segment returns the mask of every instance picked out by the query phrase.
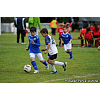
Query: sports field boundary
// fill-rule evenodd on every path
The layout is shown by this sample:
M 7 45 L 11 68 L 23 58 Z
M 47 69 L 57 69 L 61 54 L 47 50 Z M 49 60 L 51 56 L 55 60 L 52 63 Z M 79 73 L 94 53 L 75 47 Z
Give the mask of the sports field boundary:
M 49 80 L 42 82 L 37 82 L 40 83 L 46 83 L 58 81 L 63 80 L 66 82 L 67 82 L 67 80 L 73 79 L 73 82 L 75 82 L 74 77 L 75 79 L 78 78 L 82 78 L 95 76 L 99 76 L 100 74 L 100 73 L 96 74 L 89 74 L 81 76 L 74 76 L 73 74 L 73 77 L 70 77 L 58 79 Z M 89 80 L 89 78 L 87 82 L 90 83 L 94 81 L 97 83 L 98 83 L 98 80 Z M 84 82 L 85 84 L 86 80 L 78 80 L 79 83 L 83 83 Z

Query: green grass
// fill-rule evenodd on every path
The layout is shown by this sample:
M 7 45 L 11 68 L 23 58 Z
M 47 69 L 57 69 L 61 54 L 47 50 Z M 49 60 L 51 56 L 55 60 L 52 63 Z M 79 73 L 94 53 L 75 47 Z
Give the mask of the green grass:
M 100 51 L 98 51 L 98 49 L 94 47 L 84 47 L 74 46 L 72 49 L 73 54 L 74 58 L 73 60 L 70 60 L 68 54 L 64 52 L 64 48 L 62 47 L 57 47 L 59 52 L 58 55 L 57 61 L 66 62 L 67 60 L 68 64 L 67 69 L 64 73 L 62 66 L 56 65 L 55 66 L 58 72 L 58 74 L 49 74 L 49 73 L 51 70 L 51 68 L 47 71 L 44 65 L 36 58 L 35 60 L 37 64 L 37 66 L 39 70 L 39 74 L 34 74 L 34 69 L 29 73 L 24 72 L 24 65 L 29 64 L 31 65 L 31 63 L 29 55 L 29 51 L 26 51 L 25 48 L 27 48 L 28 42 L 28 33 L 25 39 L 26 44 L 24 45 L 21 44 L 21 40 L 20 39 L 20 44 L 16 44 L 17 36 L 12 34 L 12 32 L 9 36 L 9 33 L 5 34 L 3 33 L 0 37 L 0 83 L 36 83 L 40 82 L 40 83 L 44 82 L 53 83 L 70 83 L 69 80 L 78 80 L 76 81 L 80 83 L 79 80 L 86 80 L 87 84 L 88 82 L 88 80 L 98 80 L 99 83 L 100 81 Z M 41 43 L 40 49 L 45 47 L 44 39 L 40 33 L 39 35 Z M 79 32 L 75 32 L 70 34 L 75 38 L 79 37 Z M 52 36 L 56 41 L 56 43 L 59 43 L 58 37 L 58 33 L 57 36 Z M 44 54 L 42 51 L 43 58 L 46 59 L 47 59 L 47 54 Z M 80 41 L 78 40 L 73 40 L 73 43 L 80 43 Z M 65 82 L 65 79 L 67 79 L 67 82 Z M 83 83 L 82 81 L 81 83 Z

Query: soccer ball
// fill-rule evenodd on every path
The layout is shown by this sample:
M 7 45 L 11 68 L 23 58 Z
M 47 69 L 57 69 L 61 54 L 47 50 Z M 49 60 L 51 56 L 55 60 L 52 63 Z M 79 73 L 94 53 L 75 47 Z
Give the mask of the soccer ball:
M 24 71 L 28 73 L 31 72 L 32 68 L 30 65 L 25 65 L 24 67 Z

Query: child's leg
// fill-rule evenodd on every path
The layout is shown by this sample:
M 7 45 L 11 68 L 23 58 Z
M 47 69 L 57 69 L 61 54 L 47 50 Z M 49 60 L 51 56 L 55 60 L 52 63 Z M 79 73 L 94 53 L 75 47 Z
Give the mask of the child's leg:
M 45 61 L 47 60 L 44 60 L 41 53 L 40 53 L 36 54 L 36 55 L 40 61 L 41 62 L 45 65 L 47 70 L 49 70 L 49 67 L 47 62 Z
M 41 53 L 40 53 L 36 54 L 36 55 L 40 61 L 41 62 L 46 66 L 49 64 L 45 61 L 47 60 L 44 60 Z
M 59 36 L 59 47 L 61 44 L 61 40 Z
M 71 49 L 71 44 L 70 45 L 69 43 L 65 45 L 64 43 L 64 48 L 65 52 L 69 54 L 70 55 L 70 59 L 74 58 L 73 57 Z
M 30 53 L 30 55 L 31 63 L 34 69 L 37 70 L 38 70 L 35 60 L 35 54 L 34 53 Z
M 100 45 L 100 39 L 99 41 L 99 47 Z
M 49 58 L 47 60 L 49 64 L 56 65 L 62 65 L 64 69 L 65 72 L 66 68 L 67 62 L 63 62 L 55 61 L 53 60 L 57 58 L 57 54 L 53 54 L 55 55 L 49 55 Z
M 38 70 L 36 62 L 35 62 L 33 57 L 29 58 L 31 59 L 31 63 L 32 65 L 35 70 Z
M 56 72 L 56 69 L 54 65 L 53 64 L 49 64 L 54 72 Z

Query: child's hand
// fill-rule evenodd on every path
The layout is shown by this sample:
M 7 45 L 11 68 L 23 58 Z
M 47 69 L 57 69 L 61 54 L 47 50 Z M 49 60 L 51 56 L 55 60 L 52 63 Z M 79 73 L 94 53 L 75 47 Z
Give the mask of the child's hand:
M 63 40 L 62 42 L 62 46 L 64 44 Z
M 26 48 L 27 51 L 30 49 Z
M 46 54 L 48 51 L 43 52 Z
M 71 41 L 69 41 L 69 44 L 71 44 Z
M 33 44 L 35 44 L 33 40 L 30 42 Z

